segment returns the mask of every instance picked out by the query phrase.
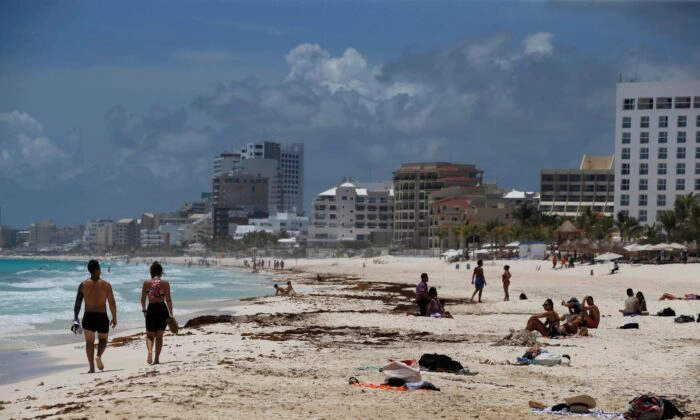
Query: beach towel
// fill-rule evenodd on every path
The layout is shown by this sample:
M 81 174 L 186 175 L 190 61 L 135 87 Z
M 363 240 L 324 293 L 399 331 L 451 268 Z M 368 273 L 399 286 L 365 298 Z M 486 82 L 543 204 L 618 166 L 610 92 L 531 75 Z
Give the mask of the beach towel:
M 559 416 L 578 417 L 584 417 L 588 418 L 592 417 L 604 419 L 623 419 L 624 417 L 623 413 L 611 412 L 605 412 L 601 410 L 597 409 L 592 409 L 587 413 L 582 414 L 569 412 L 568 409 L 564 409 L 556 411 L 552 410 L 553 407 L 550 407 L 542 409 L 536 408 L 531 408 L 532 411 L 537 413 L 555 415 Z
M 421 390 L 426 391 L 435 390 L 439 391 L 439 388 L 437 388 L 429 382 L 421 381 L 414 383 L 408 383 L 404 385 L 400 386 L 395 386 L 384 384 L 361 382 L 355 377 L 351 377 L 349 380 L 349 384 L 353 386 L 384 390 L 401 391 L 417 390 Z M 409 388 L 408 385 L 410 385 L 415 388 Z

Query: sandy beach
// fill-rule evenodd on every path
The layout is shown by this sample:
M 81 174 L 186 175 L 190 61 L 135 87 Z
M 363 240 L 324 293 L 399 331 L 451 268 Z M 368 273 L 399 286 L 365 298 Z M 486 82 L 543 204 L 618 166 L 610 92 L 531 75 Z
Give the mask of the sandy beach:
M 697 265 L 621 265 L 620 274 L 608 275 L 609 265 L 582 266 L 555 271 L 547 261 L 486 261 L 485 268 L 487 283 L 481 304 L 467 303 L 473 289 L 470 283 L 471 271 L 437 259 L 386 257 L 371 259 L 288 260 L 284 272 L 267 271 L 283 281 L 292 280 L 298 297 L 265 296 L 244 300 L 243 305 L 220 310 L 235 310 L 237 315 L 227 322 L 182 328 L 177 336 L 167 333 L 160 365 L 147 366 L 144 331 L 118 331 L 111 334 L 102 372 L 88 375 L 83 343 L 13 353 L 14 370 L 32 369 L 31 378 L 0 385 L 0 418 L 144 418 L 404 418 L 408 417 L 504 419 L 557 417 L 534 412 L 527 406 L 530 399 L 552 406 L 577 393 L 592 395 L 603 412 L 624 412 L 630 399 L 644 393 L 655 393 L 673 400 L 688 418 L 700 418 L 700 323 L 675 324 L 670 317 L 646 316 L 634 318 L 640 329 L 620 330 L 625 320 L 620 313 L 628 286 L 644 292 L 651 315 L 668 306 L 678 314 L 699 315 L 700 301 L 657 301 L 661 293 L 700 293 Z M 551 352 L 571 355 L 571 366 L 514 365 L 515 359 L 526 351 L 524 346 L 493 346 L 512 330 L 523 330 L 529 315 L 542 311 L 542 301 L 552 297 L 560 314 L 565 312 L 560 300 L 592 294 L 602 313 L 601 328 L 589 330 L 591 336 L 537 340 Z M 441 390 L 401 392 L 350 386 L 347 379 L 354 376 L 361 382 L 381 383 L 385 376 L 376 369 L 391 359 L 418 359 L 425 353 L 445 353 L 478 375 L 470 376 L 426 372 L 422 376 Z M 405 315 L 417 311 L 412 295 L 421 272 L 430 273 L 429 285 L 436 287 L 455 319 L 435 319 Z M 504 263 L 511 265 L 511 302 L 504 302 L 500 277 Z M 224 259 L 222 265 L 243 266 L 240 260 Z M 516 299 L 521 292 L 528 296 L 527 300 Z M 46 365 L 44 374 L 36 365 Z M 182 327 L 187 319 L 177 319 Z

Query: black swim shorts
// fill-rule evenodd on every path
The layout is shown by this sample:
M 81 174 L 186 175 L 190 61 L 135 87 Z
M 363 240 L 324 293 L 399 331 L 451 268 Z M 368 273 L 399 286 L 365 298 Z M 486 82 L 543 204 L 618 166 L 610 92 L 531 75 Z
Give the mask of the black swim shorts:
M 167 324 L 167 319 L 170 317 L 168 308 L 165 302 L 159 302 L 157 303 L 149 303 L 147 310 L 145 324 L 146 322 L 146 331 L 165 331 Z
M 109 319 L 106 312 L 85 312 L 83 316 L 82 322 L 82 326 L 84 330 L 106 334 L 109 330 Z

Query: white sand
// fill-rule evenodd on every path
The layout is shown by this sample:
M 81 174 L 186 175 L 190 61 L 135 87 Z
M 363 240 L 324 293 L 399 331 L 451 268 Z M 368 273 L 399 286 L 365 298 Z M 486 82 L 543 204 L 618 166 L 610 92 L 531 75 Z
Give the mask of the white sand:
M 604 411 L 623 411 L 631 398 L 649 391 L 675 400 L 690 418 L 700 418 L 700 323 L 674 324 L 673 319 L 653 316 L 636 317 L 640 330 L 618 330 L 624 319 L 619 313 L 628 286 L 644 292 L 652 315 L 668 305 L 679 314 L 700 314 L 700 301 L 656 301 L 662 293 L 700 293 L 699 265 L 621 266 L 621 273 L 607 276 L 608 265 L 586 266 L 554 271 L 547 261 L 486 262 L 487 283 L 481 305 L 464 303 L 473 290 L 463 262 L 458 270 L 440 260 L 383 257 L 376 259 L 285 260 L 287 270 L 278 280 L 292 279 L 300 297 L 262 297 L 235 308 L 239 314 L 262 314 L 246 322 L 181 329 L 180 336 L 167 335 L 160 365 L 148 367 L 143 336 L 122 347 L 109 346 L 103 358 L 107 370 L 88 376 L 83 344 L 64 345 L 43 350 L 55 358 L 50 364 L 67 367 L 61 371 L 0 387 L 1 418 L 27 418 L 65 413 L 67 417 L 96 418 L 100 417 L 235 418 L 404 418 L 409 417 L 501 419 L 512 418 L 544 418 L 528 409 L 528 399 L 551 405 L 562 402 L 564 397 L 584 393 L 593 396 Z M 603 315 L 600 329 L 590 330 L 592 336 L 543 341 L 551 352 L 571 355 L 571 367 L 516 366 L 506 364 L 524 353 L 525 347 L 491 346 L 512 329 L 522 329 L 530 313 L 541 312 L 544 298 L 553 298 L 556 311 L 563 312 L 559 302 L 572 296 L 593 295 Z M 479 374 L 474 376 L 426 373 L 423 378 L 442 388 L 440 392 L 398 392 L 348 386 L 348 378 L 353 376 L 364 382 L 382 382 L 382 373 L 357 367 L 383 365 L 389 358 L 418 359 L 423 353 L 445 353 Z M 398 304 L 411 304 L 411 299 L 373 289 L 355 288 L 358 284 L 381 282 L 406 284 L 406 292 L 414 288 L 422 271 L 430 273 L 430 284 L 437 287 L 441 298 L 446 298 L 454 319 L 415 318 L 393 310 Z M 504 263 L 511 265 L 511 302 L 504 302 L 500 275 Z M 358 278 L 342 282 L 328 277 L 345 274 Z M 224 265 L 241 265 L 239 260 L 223 260 Z M 517 301 L 519 293 L 525 292 L 530 300 Z M 313 273 L 320 273 L 326 281 L 317 282 Z M 140 332 L 116 333 L 117 338 Z

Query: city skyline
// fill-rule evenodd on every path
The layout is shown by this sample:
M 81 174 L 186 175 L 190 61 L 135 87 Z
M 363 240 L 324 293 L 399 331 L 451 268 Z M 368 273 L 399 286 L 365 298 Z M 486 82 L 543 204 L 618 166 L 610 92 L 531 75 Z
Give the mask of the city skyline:
M 485 181 L 521 190 L 538 191 L 540 168 L 576 167 L 582 154 L 613 155 L 615 144 L 615 83 L 619 80 L 700 80 L 700 8 L 690 2 L 571 2 L 567 1 L 493 2 L 354 1 L 335 4 L 313 1 L 281 3 L 176 1 L 167 3 L 10 1 L 0 4 L 0 174 L 0 203 L 3 224 L 20 227 L 48 219 L 66 227 L 101 217 L 138 217 L 143 211 L 173 211 L 211 189 L 211 159 L 242 144 L 254 142 L 304 143 L 307 152 L 303 201 L 307 214 L 313 197 L 344 176 L 387 181 L 402 162 L 439 161 L 475 164 L 484 170 Z

